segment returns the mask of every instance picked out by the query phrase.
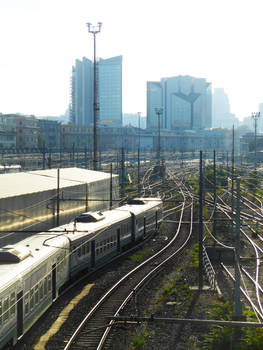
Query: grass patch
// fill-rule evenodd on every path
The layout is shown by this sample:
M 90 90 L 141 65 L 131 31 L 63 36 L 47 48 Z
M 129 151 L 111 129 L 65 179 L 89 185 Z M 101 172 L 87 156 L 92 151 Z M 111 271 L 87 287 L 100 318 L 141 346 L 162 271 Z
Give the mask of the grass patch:
M 151 253 L 152 253 L 152 249 L 151 248 L 147 248 L 143 250 L 135 253 L 129 257 L 129 260 L 135 263 L 138 263 L 149 257 L 150 257 Z
M 226 349 L 239 350 L 263 350 L 263 328 L 247 327 L 242 327 L 238 333 L 237 332 L 234 327 L 228 326 L 213 326 L 213 327 L 208 334 L 203 335 L 204 340 L 202 344 L 202 349 L 211 350 L 217 350 Z M 233 303 L 228 302 L 222 303 L 218 303 L 213 305 L 209 313 L 209 319 L 225 320 L 230 321 L 233 317 Z M 247 321 L 252 322 L 257 322 L 257 319 L 253 311 L 244 311 L 243 314 Z

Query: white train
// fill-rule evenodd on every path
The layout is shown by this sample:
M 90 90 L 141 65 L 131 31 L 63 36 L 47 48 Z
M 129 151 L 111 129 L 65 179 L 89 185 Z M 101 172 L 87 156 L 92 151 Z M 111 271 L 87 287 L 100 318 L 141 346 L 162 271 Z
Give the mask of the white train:
M 143 198 L 133 200 L 128 204 L 115 209 L 102 212 L 88 212 L 81 215 L 69 224 L 61 226 L 46 232 L 39 233 L 12 246 L 7 246 L 0 249 L 0 350 L 7 344 L 15 344 L 47 309 L 58 296 L 60 287 L 72 277 L 84 269 L 92 269 L 108 261 L 131 245 L 142 239 L 155 231 L 162 220 L 162 201 L 157 198 Z

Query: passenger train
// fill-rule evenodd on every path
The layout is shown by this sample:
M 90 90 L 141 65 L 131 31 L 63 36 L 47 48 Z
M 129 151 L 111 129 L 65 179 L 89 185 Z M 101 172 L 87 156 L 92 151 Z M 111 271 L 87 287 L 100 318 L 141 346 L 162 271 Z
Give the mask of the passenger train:
M 138 241 L 155 231 L 162 220 L 162 201 L 157 198 L 140 198 L 132 200 L 125 205 L 115 209 L 102 212 L 90 212 L 84 213 L 77 217 L 70 223 L 56 228 L 46 232 L 42 232 L 25 239 L 14 245 L 0 248 L 0 350 L 7 344 L 14 345 L 58 297 L 60 288 L 73 277 L 85 269 L 92 269 L 104 264 Z

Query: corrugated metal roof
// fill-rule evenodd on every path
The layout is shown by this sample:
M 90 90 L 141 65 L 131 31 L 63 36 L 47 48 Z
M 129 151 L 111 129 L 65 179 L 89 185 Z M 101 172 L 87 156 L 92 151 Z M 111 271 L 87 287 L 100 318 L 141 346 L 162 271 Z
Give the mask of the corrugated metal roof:
M 45 191 L 52 190 L 57 188 L 57 169 L 50 169 L 48 170 L 39 170 L 35 171 L 6 174 L 0 174 L 0 198 L 4 198 Z M 110 174 L 102 172 L 78 168 L 60 168 L 60 188 L 71 187 L 75 185 L 94 182 L 109 178 Z

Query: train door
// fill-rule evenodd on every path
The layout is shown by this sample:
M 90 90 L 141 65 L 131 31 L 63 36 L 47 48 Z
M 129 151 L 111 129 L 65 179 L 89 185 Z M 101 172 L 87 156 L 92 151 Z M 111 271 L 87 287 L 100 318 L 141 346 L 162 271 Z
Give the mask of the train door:
M 91 267 L 95 267 L 95 240 L 92 240 L 91 243 Z
M 17 295 L 17 338 L 18 338 L 23 335 L 23 291 L 20 291 Z
M 56 264 L 53 264 L 52 267 L 52 299 L 55 300 L 56 298 Z
M 143 222 L 143 236 L 145 239 L 146 235 L 146 217 L 144 217 Z
M 120 234 L 120 228 L 118 228 L 117 231 L 117 252 L 120 252 L 121 250 Z
M 131 213 L 131 240 L 134 244 L 135 240 L 136 228 L 136 218 L 134 214 L 135 213 Z

